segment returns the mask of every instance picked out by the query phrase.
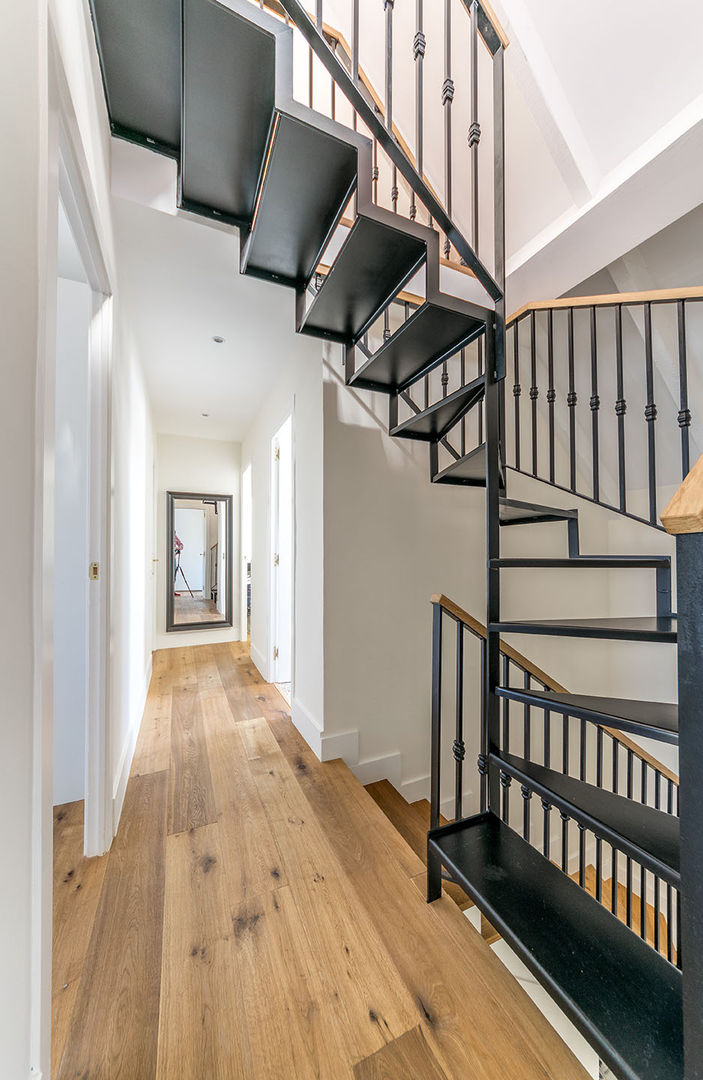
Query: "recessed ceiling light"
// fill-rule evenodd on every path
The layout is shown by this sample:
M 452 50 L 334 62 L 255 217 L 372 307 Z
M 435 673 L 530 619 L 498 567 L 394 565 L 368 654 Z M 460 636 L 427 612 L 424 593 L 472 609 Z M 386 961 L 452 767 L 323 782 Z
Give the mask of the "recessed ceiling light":
M 225 340 L 224 337 L 218 335 L 214 335 L 212 339 L 215 343 L 219 344 L 224 343 Z
M 207 412 L 203 412 L 202 411 L 201 416 L 205 418 L 209 417 L 209 413 Z

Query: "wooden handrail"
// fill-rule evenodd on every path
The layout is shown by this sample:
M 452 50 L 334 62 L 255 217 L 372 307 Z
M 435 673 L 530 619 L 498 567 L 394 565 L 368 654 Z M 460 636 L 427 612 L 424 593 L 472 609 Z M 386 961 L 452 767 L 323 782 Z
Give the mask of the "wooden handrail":
M 516 663 L 548 689 L 557 693 L 569 693 L 569 691 L 522 654 L 501 639 L 500 644 L 500 652 Z M 678 786 L 679 780 L 677 774 L 670 770 L 635 742 L 619 731 L 603 725 L 598 725 L 606 732 L 627 749 L 633 751 L 639 759 L 646 762 L 666 779 Z M 430 599 L 431 604 L 439 604 L 446 612 L 459 620 L 478 636 L 485 640 L 487 636 L 486 626 L 464 609 L 443 594 L 433 594 Z M 698 464 L 703 460 L 702 456 Z
M 673 535 L 699 533 L 703 532 L 703 454 L 688 473 L 661 515 L 661 521 L 666 531 Z
M 604 294 L 581 297 L 562 298 L 544 301 L 535 301 L 527 303 L 510 315 L 506 323 L 507 327 L 531 311 L 565 309 L 598 306 L 602 307 L 646 303 L 660 303 L 670 301 L 691 299 L 696 300 L 703 300 L 703 286 L 693 286 L 684 288 L 666 289 L 624 293 Z

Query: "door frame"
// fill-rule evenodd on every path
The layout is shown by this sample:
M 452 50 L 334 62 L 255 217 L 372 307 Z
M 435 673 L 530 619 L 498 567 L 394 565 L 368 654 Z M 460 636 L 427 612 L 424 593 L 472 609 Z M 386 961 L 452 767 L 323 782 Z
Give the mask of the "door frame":
M 99 563 L 98 579 L 89 583 L 88 624 L 88 710 L 86 730 L 84 852 L 88 855 L 100 854 L 109 849 L 114 829 L 110 768 L 110 669 L 111 457 L 110 390 L 111 382 L 114 268 L 101 240 L 100 218 L 80 132 L 49 9 L 45 30 L 46 83 L 39 89 L 45 93 L 46 106 L 41 106 L 39 200 L 39 270 L 36 381 L 36 447 L 34 477 L 34 572 L 33 576 L 34 662 L 32 832 L 32 932 L 30 1049 L 33 1073 L 50 1075 L 53 836 L 53 675 L 54 479 L 58 231 L 58 205 L 60 196 L 82 259 L 93 298 L 89 346 L 90 403 L 89 562 Z
M 279 599 L 278 576 L 275 570 L 275 559 L 278 547 L 279 527 L 279 484 L 277 460 L 275 453 L 275 445 L 280 429 L 290 422 L 290 503 L 290 625 L 289 629 L 290 641 L 290 681 L 292 686 L 294 681 L 295 659 L 295 532 L 295 436 L 294 409 L 291 409 L 278 425 L 270 441 L 271 452 L 270 469 L 270 504 L 269 508 L 270 536 L 269 566 L 270 570 L 270 613 L 268 650 L 269 682 L 282 682 L 275 653 L 276 641 L 279 636 L 278 630 L 279 618 Z

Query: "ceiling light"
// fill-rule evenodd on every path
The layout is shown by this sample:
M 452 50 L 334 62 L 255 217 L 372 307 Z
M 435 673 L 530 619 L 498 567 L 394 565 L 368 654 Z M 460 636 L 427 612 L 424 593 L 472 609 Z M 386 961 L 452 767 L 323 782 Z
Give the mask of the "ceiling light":
M 218 335 L 214 335 L 212 339 L 215 343 L 219 344 L 224 343 L 225 340 L 224 337 Z
M 202 411 L 201 416 L 205 418 L 209 417 L 209 413 L 207 412 L 203 412 Z

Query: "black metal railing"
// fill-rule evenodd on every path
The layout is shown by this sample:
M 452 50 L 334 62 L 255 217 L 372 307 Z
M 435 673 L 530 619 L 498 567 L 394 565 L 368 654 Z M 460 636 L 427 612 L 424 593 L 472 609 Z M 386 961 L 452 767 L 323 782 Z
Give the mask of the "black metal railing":
M 630 294 L 561 301 L 524 308 L 507 322 L 508 380 L 506 399 L 514 399 L 504 417 L 506 465 L 658 528 L 658 511 L 691 466 L 692 418 L 689 400 L 688 344 L 694 319 L 696 332 L 703 326 L 703 289 Z
M 433 596 L 431 828 L 440 824 L 440 813 L 456 820 L 487 809 L 489 802 L 489 772 L 500 777 L 500 816 L 532 845 L 672 963 L 679 965 L 679 891 L 672 876 L 632 846 L 620 843 L 587 814 L 548 791 L 506 757 L 511 754 L 678 817 L 678 778 L 620 732 L 583 719 L 558 715 L 548 709 L 501 699 L 499 751 L 491 753 L 482 691 L 486 659 L 486 627 L 444 596 Z M 501 686 L 506 687 L 564 692 L 563 688 L 514 649 L 500 642 Z M 477 760 L 477 773 L 466 768 L 466 758 Z
M 495 301 L 501 299 L 500 272 L 490 240 L 496 217 L 495 192 L 503 183 L 503 157 L 481 152 L 481 131 L 495 129 L 496 115 L 502 115 L 503 76 L 502 57 L 507 40 L 479 0 L 445 0 L 432 11 L 432 28 L 428 30 L 424 0 L 397 8 L 393 0 L 377 0 L 377 7 L 351 0 L 344 27 L 333 27 L 325 20 L 325 0 L 316 0 L 314 13 L 309 16 L 300 0 L 251 0 L 285 20 L 304 41 L 304 46 L 294 52 L 294 88 L 303 103 L 367 135 L 373 141 L 372 194 L 374 201 L 413 220 L 417 219 L 439 230 L 444 259 L 473 273 Z M 374 68 L 377 38 L 384 40 L 383 70 Z M 491 90 L 478 94 L 489 82 L 480 76 L 484 64 L 494 66 Z M 397 83 L 413 87 L 412 95 L 393 93 Z M 441 130 L 441 139 L 427 137 Z

